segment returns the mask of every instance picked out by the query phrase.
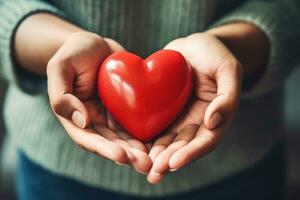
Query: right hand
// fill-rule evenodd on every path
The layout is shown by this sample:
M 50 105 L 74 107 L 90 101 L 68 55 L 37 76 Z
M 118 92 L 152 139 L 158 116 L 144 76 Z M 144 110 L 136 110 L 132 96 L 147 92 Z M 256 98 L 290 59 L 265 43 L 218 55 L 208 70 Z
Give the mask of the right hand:
M 81 147 L 89 151 L 120 164 L 130 164 L 138 171 L 144 173 L 148 172 L 152 163 L 148 155 L 148 150 L 144 144 L 132 138 L 125 133 L 114 128 L 113 122 L 106 111 L 101 105 L 97 95 L 97 90 L 96 85 L 99 67 L 105 58 L 112 53 L 125 50 L 122 46 L 112 39 L 102 38 L 94 33 L 84 32 L 77 32 L 68 37 L 48 63 L 47 67 L 48 87 L 48 91 L 51 108 L 70 137 Z

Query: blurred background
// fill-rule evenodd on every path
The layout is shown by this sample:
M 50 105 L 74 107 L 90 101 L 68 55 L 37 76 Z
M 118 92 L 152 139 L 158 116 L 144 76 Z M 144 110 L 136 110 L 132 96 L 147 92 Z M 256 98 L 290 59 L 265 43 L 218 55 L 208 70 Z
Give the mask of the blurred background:
M 299 91 L 300 83 L 300 69 L 298 66 L 298 70 L 294 71 L 287 82 L 286 87 L 286 102 L 285 106 L 286 124 L 286 132 L 285 132 L 287 140 L 287 169 L 288 167 L 286 184 L 287 192 L 286 200 L 300 200 L 300 104 L 300 89 Z M 5 136 L 5 129 L 3 125 L 3 120 L 1 116 L 0 121 L 0 200 L 11 200 L 15 199 L 14 194 L 14 177 L 16 164 L 15 159 L 16 158 L 15 154 L 16 150 L 15 145 L 11 142 L 10 138 Z M 5 94 L 5 84 L 0 80 L 0 111 L 2 116 L 3 95 Z

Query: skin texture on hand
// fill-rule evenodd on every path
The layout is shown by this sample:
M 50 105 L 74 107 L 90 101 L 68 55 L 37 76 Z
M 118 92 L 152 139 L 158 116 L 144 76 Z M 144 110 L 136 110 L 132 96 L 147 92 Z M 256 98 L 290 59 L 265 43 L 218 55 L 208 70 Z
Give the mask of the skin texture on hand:
M 165 48 L 179 51 L 188 59 L 192 66 L 194 79 L 194 89 L 193 94 L 183 115 L 167 130 L 166 134 L 158 138 L 153 145 L 149 154 L 153 162 L 152 168 L 148 176 L 149 183 L 158 183 L 168 171 L 174 171 L 186 165 L 196 159 L 211 151 L 217 144 L 230 121 L 238 105 L 242 78 L 242 68 L 240 64 L 227 48 L 215 37 L 208 34 L 201 33 L 199 34 L 194 34 L 188 37 L 175 40 L 168 44 Z
M 53 110 L 71 138 L 79 145 L 85 149 L 117 163 L 130 164 L 138 171 L 144 173 L 148 172 L 151 162 L 147 154 L 148 152 L 146 146 L 141 142 L 132 138 L 128 135 L 120 130 L 116 130 L 113 126 L 111 120 L 107 116 L 108 114 L 100 104 L 97 94 L 96 84 L 98 71 L 100 65 L 107 56 L 114 52 L 123 51 L 123 47 L 111 39 L 104 39 L 97 35 L 92 33 L 74 33 L 67 39 L 51 59 L 48 64 L 47 68 L 48 86 L 48 92 L 51 106 Z
M 185 111 L 177 121 L 161 136 L 157 138 L 149 152 L 153 164 L 147 178 L 150 183 L 154 184 L 159 183 L 168 172 L 176 171 L 195 160 L 213 150 L 220 140 L 226 128 L 229 124 L 238 106 L 242 82 L 242 78 L 247 78 L 263 71 L 267 63 L 269 50 L 268 40 L 264 33 L 256 27 L 248 23 L 237 22 L 212 29 L 205 33 L 200 33 L 191 35 L 185 38 L 179 38 L 169 43 L 165 48 L 179 51 L 189 60 L 194 70 L 194 93 Z M 239 59 L 239 60 L 232 54 L 234 53 Z M 239 61 L 243 63 L 243 68 Z
M 138 171 L 144 173 L 148 172 L 152 164 L 148 154 L 148 150 L 144 144 L 132 138 L 125 133 L 119 130 L 104 108 L 101 105 L 96 93 L 96 81 L 98 68 L 104 59 L 110 54 L 117 51 L 124 51 L 123 47 L 112 39 L 103 38 L 96 34 L 87 32 L 76 26 L 53 15 L 44 13 L 38 13 L 27 18 L 21 23 L 15 35 L 14 46 L 15 56 L 19 65 L 30 72 L 42 75 L 47 75 L 48 81 L 48 92 L 51 108 L 66 131 L 76 144 L 89 151 L 120 164 L 127 164 L 131 165 Z
M 51 14 L 39 13 L 28 17 L 20 25 L 15 35 L 14 51 L 18 64 L 24 69 L 37 74 L 48 76 L 48 92 L 51 107 L 60 122 L 74 142 L 85 149 L 100 156 L 119 163 L 132 165 L 139 172 L 146 173 L 151 169 L 147 178 L 150 183 L 158 183 L 170 171 L 178 170 L 188 164 L 211 151 L 216 146 L 230 122 L 238 106 L 242 78 L 247 77 L 262 71 L 267 63 L 268 49 L 268 41 L 264 34 L 257 28 L 250 24 L 239 22 L 222 26 L 212 29 L 205 33 L 200 33 L 177 39 L 168 44 L 164 49 L 171 49 L 181 52 L 189 61 L 193 67 L 194 85 L 194 92 L 184 112 L 166 132 L 156 139 L 155 144 L 144 144 L 132 138 L 118 127 L 109 114 L 102 106 L 96 94 L 96 80 L 98 68 L 104 59 L 113 52 L 124 50 L 122 46 L 115 41 L 85 31 L 78 27 Z M 243 71 L 240 62 L 244 67 Z
M 67 38 L 72 34 L 76 32 L 83 32 L 84 30 L 62 19 L 50 14 L 44 13 L 38 13 L 28 17 L 19 25 L 14 38 L 14 51 L 15 57 L 19 65 L 23 68 L 33 73 L 42 75 L 46 75 L 46 70 L 47 64 L 50 59 L 55 53 Z

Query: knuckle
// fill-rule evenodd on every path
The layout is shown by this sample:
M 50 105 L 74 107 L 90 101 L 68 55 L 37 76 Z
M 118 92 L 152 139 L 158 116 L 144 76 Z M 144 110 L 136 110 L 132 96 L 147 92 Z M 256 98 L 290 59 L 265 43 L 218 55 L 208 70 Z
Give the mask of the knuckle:
M 105 39 L 98 35 L 94 33 L 88 32 L 76 32 L 78 33 L 73 33 L 73 35 L 71 36 L 74 40 L 78 40 L 83 41 L 91 46 L 102 46 L 106 44 L 106 43 Z
M 213 143 L 212 143 L 208 151 L 209 152 L 211 152 L 215 150 L 217 146 L 217 142 Z
M 232 60 L 231 66 L 234 70 L 236 74 L 237 77 L 241 78 L 243 74 L 243 67 L 240 62 L 236 59 L 235 58 L 233 62 Z
M 46 71 L 47 76 L 49 76 L 53 75 L 57 73 L 57 69 L 59 68 L 64 70 L 66 75 L 70 72 L 70 68 L 71 64 L 70 64 L 72 57 L 73 56 L 69 53 L 71 52 L 60 51 L 62 52 L 57 52 L 48 62 L 47 64 Z
M 208 41 L 215 39 L 215 36 L 211 35 L 212 34 L 202 33 L 194 33 L 189 35 L 185 38 L 192 44 L 193 44 L 197 41 L 198 42 L 206 41 L 210 40 Z
M 175 39 L 166 45 L 165 49 L 171 49 L 179 51 L 181 46 L 182 46 L 183 42 L 184 42 L 185 38 L 177 38 Z
M 194 33 L 189 35 L 185 38 L 192 40 L 196 39 L 194 38 L 199 38 L 197 37 L 204 35 L 201 33 Z
M 125 154 L 121 153 L 122 154 L 117 154 L 113 156 L 112 160 L 116 161 L 120 163 L 123 163 L 124 157 L 125 159 Z
M 237 77 L 241 77 L 243 73 L 243 68 L 241 64 L 235 57 L 230 57 L 232 58 L 228 58 L 222 66 L 221 64 L 221 67 L 228 68 L 230 68 L 232 71 Z
M 123 148 L 117 148 L 115 146 L 113 152 L 110 153 L 106 155 L 102 155 L 102 153 L 101 153 L 98 151 L 97 150 L 98 155 L 106 157 L 111 160 L 116 161 L 120 163 L 124 163 L 125 159 L 127 155 L 125 151 L 126 150 L 121 149 Z
M 216 145 L 218 141 L 218 138 L 216 134 L 207 134 L 204 136 L 202 136 L 206 138 L 205 139 L 206 143 L 210 145 L 210 146 L 214 148 Z
M 224 59 L 224 63 L 219 67 L 222 68 L 229 68 L 234 70 L 235 72 L 237 69 L 237 67 L 239 63 L 237 59 L 236 59 L 230 55 L 228 57 L 227 55 Z

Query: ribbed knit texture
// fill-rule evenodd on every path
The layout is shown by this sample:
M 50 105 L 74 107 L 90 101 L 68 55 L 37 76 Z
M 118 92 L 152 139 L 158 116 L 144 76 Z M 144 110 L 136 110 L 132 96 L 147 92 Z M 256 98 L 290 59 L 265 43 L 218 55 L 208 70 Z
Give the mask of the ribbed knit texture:
M 159 196 L 187 191 L 203 187 L 213 183 L 253 165 L 260 160 L 278 139 L 282 130 L 282 97 L 281 86 L 285 77 L 298 60 L 296 56 L 298 49 L 297 43 L 290 40 L 299 35 L 295 21 L 292 12 L 287 12 L 284 7 L 271 1 L 248 1 L 230 13 L 223 13 L 223 17 L 215 22 L 216 25 L 237 21 L 246 21 L 254 24 L 264 30 L 270 40 L 271 48 L 271 57 L 266 72 L 263 77 L 241 102 L 240 108 L 231 126 L 216 149 L 211 153 L 179 171 L 168 175 L 160 184 L 154 186 L 147 183 L 145 176 L 136 172 L 128 166 L 119 166 L 114 163 L 83 150 L 73 143 L 51 112 L 46 91 L 36 89 L 45 82 L 32 82 L 33 78 L 28 74 L 24 74 L 14 63 L 11 45 L 13 41 L 13 35 L 19 23 L 27 16 L 37 12 L 48 12 L 65 17 L 82 27 L 106 37 L 110 37 L 121 43 L 127 49 L 144 57 L 161 48 L 173 39 L 204 30 L 213 23 L 214 17 L 220 7 L 218 0 L 67 0 L 39 1 L 29 0 L 0 0 L 0 72 L 10 83 L 5 103 L 4 116 L 8 133 L 17 143 L 19 148 L 25 152 L 29 158 L 54 173 L 71 178 L 92 186 L 134 195 L 149 196 Z M 228 1 L 228 7 L 236 7 L 235 0 Z

